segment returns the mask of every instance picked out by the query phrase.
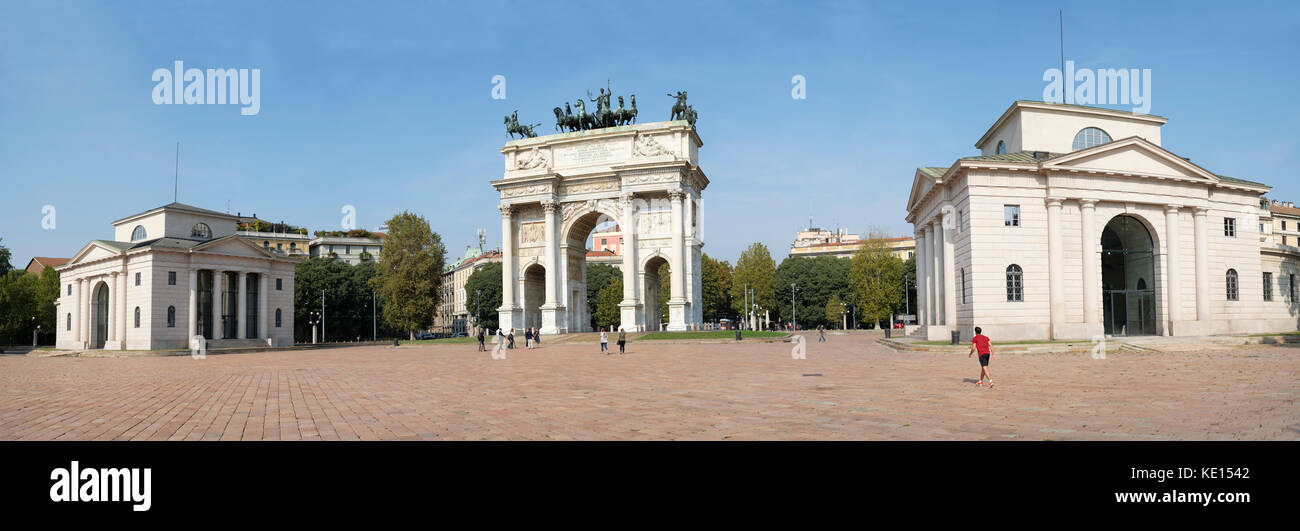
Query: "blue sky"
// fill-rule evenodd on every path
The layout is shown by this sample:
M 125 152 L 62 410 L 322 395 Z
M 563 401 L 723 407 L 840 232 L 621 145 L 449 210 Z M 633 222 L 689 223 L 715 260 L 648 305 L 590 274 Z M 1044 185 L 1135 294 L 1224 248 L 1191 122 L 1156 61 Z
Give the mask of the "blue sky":
M 642 122 L 668 119 L 671 92 L 686 90 L 700 115 L 701 164 L 712 183 L 704 193 L 702 220 L 707 254 L 732 261 L 752 241 L 764 241 L 779 261 L 812 210 L 816 225 L 911 233 L 902 218 L 914 168 L 976 153 L 972 144 L 1014 99 L 1042 99 L 1044 69 L 1058 66 L 1057 8 L 1065 9 L 1065 52 L 1079 67 L 1152 69 L 1152 113 L 1168 117 L 1163 146 L 1217 173 L 1270 183 L 1273 197 L 1300 201 L 1300 101 L 1300 8 L 1294 3 L 1179 3 L 1177 7 L 1138 2 L 650 2 L 226 2 L 3 2 L 0 6 L 0 234 L 19 268 L 32 256 L 70 256 L 90 239 L 112 237 L 109 221 L 171 202 L 175 142 L 181 142 L 180 202 L 285 221 L 315 230 L 338 228 L 342 205 L 355 205 L 360 228 L 373 228 L 404 208 L 425 216 L 455 256 L 485 227 L 491 248 L 500 244 L 500 223 L 489 181 L 502 175 L 503 116 L 518 108 L 521 120 L 552 126 L 551 108 L 611 82 L 616 94 L 636 93 Z M 189 68 L 261 68 L 261 110 L 257 116 L 241 116 L 236 105 L 153 105 L 151 73 L 179 59 Z M 491 99 L 492 76 L 506 75 L 507 100 Z M 791 99 L 791 76 L 807 79 L 807 100 Z M 57 208 L 56 229 L 42 230 L 42 206 Z

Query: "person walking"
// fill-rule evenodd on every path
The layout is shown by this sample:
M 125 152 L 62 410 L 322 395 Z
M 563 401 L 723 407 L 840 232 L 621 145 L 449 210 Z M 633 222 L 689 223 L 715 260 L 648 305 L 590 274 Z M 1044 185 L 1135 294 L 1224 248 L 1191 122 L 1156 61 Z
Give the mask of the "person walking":
M 525 329 L 525 337 L 526 349 L 533 349 L 533 329 L 530 327 Z
M 478 350 L 480 352 L 486 351 L 485 346 L 485 333 L 484 329 L 480 327 L 477 332 Z
M 606 356 L 610 354 L 608 350 L 608 335 L 606 330 L 602 328 L 600 332 L 600 344 L 601 352 L 606 353 Z
M 980 374 L 977 386 L 983 386 L 986 378 L 990 389 L 994 386 L 988 366 L 993 353 L 991 341 L 988 337 L 983 335 L 981 327 L 974 327 L 975 335 L 973 339 L 971 347 L 968 353 L 968 359 L 978 351 L 980 366 Z
M 534 348 L 540 348 L 541 339 L 540 328 L 535 328 L 533 332 L 533 340 Z
M 818 342 L 822 342 L 822 343 L 826 342 L 824 325 L 818 325 Z
M 626 330 L 620 327 L 618 338 L 618 344 L 620 351 L 620 355 L 625 354 L 626 334 Z
M 508 344 L 507 349 L 511 349 L 515 348 L 514 341 L 514 329 L 512 326 L 507 337 Z

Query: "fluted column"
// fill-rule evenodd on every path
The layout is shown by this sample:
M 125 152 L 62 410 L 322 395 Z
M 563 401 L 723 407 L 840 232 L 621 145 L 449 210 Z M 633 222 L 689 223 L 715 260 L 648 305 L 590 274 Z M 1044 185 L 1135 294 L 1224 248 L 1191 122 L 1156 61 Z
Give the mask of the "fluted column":
M 217 340 L 224 339 L 224 328 L 222 320 L 223 311 L 222 307 L 224 271 L 219 270 L 213 270 L 213 294 L 211 303 L 212 307 L 213 323 L 213 328 L 212 339 Z
M 516 306 L 515 293 L 517 268 L 515 264 L 515 240 L 513 232 L 512 205 L 500 205 L 499 210 L 502 221 L 502 238 L 501 242 L 503 274 L 502 285 L 502 305 L 499 309 L 499 326 L 507 329 L 514 326 L 513 315 Z
M 955 227 L 955 211 L 949 207 L 942 210 L 943 223 L 939 226 L 942 242 L 943 258 L 942 256 L 944 287 L 944 325 L 955 328 L 957 320 L 957 306 L 955 252 L 955 231 L 951 227 Z
M 1048 256 L 1049 268 L 1049 309 L 1051 337 L 1056 340 L 1064 332 L 1059 329 L 1065 324 L 1065 290 L 1063 234 L 1061 216 L 1062 198 L 1054 197 L 1048 197 L 1047 201 Z
M 237 317 L 235 329 L 237 339 L 243 339 L 247 338 L 247 288 L 247 273 L 244 271 L 239 271 L 236 276 L 237 288 L 236 313 Z
M 127 321 L 133 319 L 133 315 L 128 313 L 128 302 L 129 296 L 128 279 L 127 275 L 124 271 L 118 278 L 117 284 L 118 286 L 119 297 L 116 301 L 117 305 L 117 311 L 120 318 L 117 323 L 118 331 L 116 338 L 118 342 L 117 348 L 122 349 L 126 349 L 127 329 Z
M 915 246 L 914 257 L 916 272 L 915 288 L 917 292 L 917 307 L 913 309 L 916 316 L 916 323 L 923 326 L 930 324 L 927 317 L 929 306 L 928 302 L 927 275 L 927 252 L 928 242 L 924 227 L 918 226 L 914 235 Z
M 1099 308 L 1100 298 L 1100 279 L 1098 275 L 1100 259 L 1097 248 L 1099 241 L 1096 235 L 1096 226 L 1095 209 L 1097 200 L 1093 199 L 1080 199 L 1081 220 L 1082 282 L 1084 323 L 1088 325 L 1089 332 L 1093 334 L 1101 333 L 1096 327 L 1100 322 L 1101 312 Z
M 636 207 L 634 195 L 629 193 L 622 196 L 620 202 L 622 209 L 622 217 L 620 224 L 623 240 L 621 247 L 622 257 L 623 300 L 620 304 L 620 327 L 628 331 L 637 331 L 637 320 L 638 295 L 637 272 Z
M 928 325 L 937 325 L 936 317 L 936 301 L 935 268 L 934 266 L 935 256 L 934 232 L 932 223 L 927 223 L 924 230 L 925 234 L 926 247 L 925 268 L 926 277 L 924 282 L 926 294 L 925 303 L 925 312 L 926 310 L 925 323 Z
M 188 274 L 188 291 L 187 334 L 186 342 L 193 348 L 192 339 L 197 333 L 198 295 L 197 275 L 198 271 L 191 268 Z
M 943 228 L 937 216 L 932 222 L 930 228 L 931 233 L 932 253 L 931 262 L 934 294 L 931 298 L 933 302 L 933 321 L 936 326 L 945 325 L 945 297 L 944 288 L 945 284 L 943 258 Z
M 118 306 L 117 302 L 120 297 L 119 276 L 120 272 L 114 271 L 110 273 L 109 284 L 109 297 L 107 338 L 106 346 L 111 342 L 116 341 L 118 337 L 117 330 L 117 324 L 121 318 L 118 314 Z
M 93 340 L 91 330 L 93 323 L 94 317 L 91 310 L 94 304 L 95 292 L 95 288 L 98 277 L 89 277 L 86 281 L 85 297 L 81 304 L 81 308 L 83 317 L 81 325 L 82 327 L 82 339 L 86 347 L 90 347 Z
M 683 202 L 684 194 L 682 190 L 669 190 L 669 196 L 671 207 L 671 248 L 669 317 L 668 330 L 673 331 L 685 330 L 685 311 L 684 266 L 686 249 L 684 243 Z
M 75 302 L 73 314 L 74 316 L 74 331 L 73 335 L 75 341 L 79 342 L 83 340 L 83 332 L 82 328 L 83 324 L 86 319 L 84 315 L 85 306 L 83 299 L 83 290 L 84 278 L 77 278 L 75 284 Z
M 545 215 L 544 229 L 545 259 L 545 298 L 542 307 L 542 323 L 540 329 L 541 333 L 548 334 L 557 334 L 561 325 L 557 314 L 558 305 L 557 292 L 559 277 L 558 252 L 556 235 L 558 228 L 557 220 L 559 208 L 559 204 L 551 198 L 541 202 Z
M 258 291 L 258 339 L 264 339 L 270 338 L 269 321 L 269 296 L 268 289 L 269 285 L 268 273 L 262 273 L 258 275 L 259 286 Z
M 1180 280 L 1181 258 L 1179 236 L 1178 230 L 1180 205 L 1167 205 L 1165 209 L 1166 219 L 1166 257 L 1167 281 L 1165 288 L 1167 295 L 1168 312 L 1167 313 L 1171 328 L 1175 327 L 1175 322 L 1182 320 L 1181 301 L 1181 285 Z M 1173 330 L 1167 330 L 1167 335 L 1173 335 Z
M 1196 207 L 1194 217 L 1194 236 L 1196 299 L 1197 321 L 1207 321 L 1211 319 L 1208 265 L 1206 221 L 1208 213 L 1208 208 Z

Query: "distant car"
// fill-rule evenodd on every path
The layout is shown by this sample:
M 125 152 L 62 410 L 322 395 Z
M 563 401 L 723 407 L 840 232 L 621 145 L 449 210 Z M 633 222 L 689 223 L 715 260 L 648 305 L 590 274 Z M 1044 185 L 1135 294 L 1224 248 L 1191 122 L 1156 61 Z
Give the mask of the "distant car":
M 893 325 L 894 330 L 895 329 L 904 329 L 904 324 L 902 320 L 896 320 Z
M 462 331 L 463 332 L 457 332 L 453 333 L 450 337 L 467 337 L 467 333 Z
M 420 340 L 436 339 L 438 335 L 432 332 L 424 331 L 426 332 L 420 332 L 415 335 L 415 339 Z

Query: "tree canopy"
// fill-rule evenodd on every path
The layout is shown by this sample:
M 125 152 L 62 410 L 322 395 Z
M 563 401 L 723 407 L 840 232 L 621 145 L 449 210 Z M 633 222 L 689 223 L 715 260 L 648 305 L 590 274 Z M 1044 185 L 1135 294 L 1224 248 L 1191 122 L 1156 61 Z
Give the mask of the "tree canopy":
M 377 276 L 369 281 L 385 300 L 384 313 L 386 321 L 396 328 L 407 331 L 409 336 L 413 338 L 416 331 L 426 329 L 432 325 L 435 310 L 441 301 L 441 277 L 445 262 L 445 249 L 438 234 L 432 231 L 426 219 L 406 210 L 387 221 L 389 233 L 381 250 Z
M 778 311 L 774 291 L 774 281 L 776 266 L 767 247 L 760 242 L 756 242 L 743 251 L 737 262 L 733 274 L 729 292 L 731 307 L 738 315 L 745 315 L 745 286 L 753 291 L 751 303 L 758 305 L 760 313 L 765 310 Z
M 837 296 L 842 300 L 851 296 L 849 285 L 850 260 L 829 256 L 813 257 L 789 257 L 782 261 L 775 274 L 775 297 L 778 303 L 776 315 L 783 322 L 790 322 L 794 310 L 794 316 L 801 328 L 808 328 L 840 322 L 838 316 L 833 320 L 826 319 L 826 307 L 832 296 Z M 791 283 L 797 287 L 794 291 L 795 307 L 791 306 Z
M 499 327 L 499 315 L 497 310 L 502 304 L 502 288 L 503 266 L 501 262 L 493 262 L 485 265 L 471 274 L 465 283 L 466 303 L 466 311 L 472 315 L 481 314 L 481 327 L 494 330 Z M 477 317 L 470 322 L 478 322 Z
M 899 309 L 904 301 L 904 262 L 892 254 L 883 231 L 871 230 L 859 250 L 853 255 L 850 276 L 854 300 L 857 304 L 857 314 L 860 321 L 884 323 Z

